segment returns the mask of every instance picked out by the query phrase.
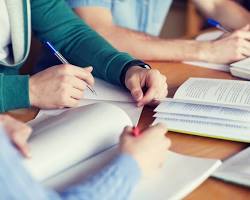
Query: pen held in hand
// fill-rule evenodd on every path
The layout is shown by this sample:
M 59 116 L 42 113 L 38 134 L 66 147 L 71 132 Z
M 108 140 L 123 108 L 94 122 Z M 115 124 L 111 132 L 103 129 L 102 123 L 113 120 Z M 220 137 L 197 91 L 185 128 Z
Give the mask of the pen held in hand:
M 51 43 L 47 41 L 45 44 L 47 45 L 47 46 L 58 59 L 59 60 L 64 64 L 70 64 L 63 56 L 60 52 L 59 53 Z M 97 95 L 96 91 L 92 88 L 91 87 L 90 85 L 86 84 L 88 89 L 94 94 Z
M 213 26 L 222 31 L 226 33 L 231 33 L 232 31 L 228 29 L 223 26 L 217 21 L 213 19 L 209 18 L 207 21 L 209 25 L 210 24 L 212 26 Z

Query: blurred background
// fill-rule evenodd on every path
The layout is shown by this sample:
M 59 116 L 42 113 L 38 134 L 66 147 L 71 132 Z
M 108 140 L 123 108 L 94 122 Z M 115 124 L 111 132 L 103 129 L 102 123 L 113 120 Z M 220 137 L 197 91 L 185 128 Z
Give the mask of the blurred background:
M 173 4 L 169 13 L 166 19 L 166 21 L 161 33 L 161 37 L 167 38 L 186 37 L 190 37 L 188 38 L 195 37 L 202 30 L 207 27 L 204 18 L 198 13 L 193 4 L 191 0 L 173 0 Z M 32 66 L 34 66 L 37 61 L 38 56 L 41 50 L 41 45 L 36 39 L 32 38 L 32 45 L 30 55 L 28 61 L 22 70 L 22 73 L 30 73 Z M 235 0 L 243 5 L 250 10 L 250 0 Z

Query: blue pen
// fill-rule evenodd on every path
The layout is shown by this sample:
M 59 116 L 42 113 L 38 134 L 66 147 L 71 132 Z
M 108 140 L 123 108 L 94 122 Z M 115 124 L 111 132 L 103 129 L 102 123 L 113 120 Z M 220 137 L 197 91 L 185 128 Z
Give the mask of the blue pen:
M 213 19 L 209 18 L 207 21 L 209 24 L 213 26 L 226 33 L 231 33 L 231 30 L 229 30 L 221 25 L 219 22 Z
M 57 51 L 53 45 L 49 42 L 48 41 L 45 43 L 56 57 L 64 64 L 69 64 L 69 62 L 65 59 L 61 53 Z M 96 95 L 97 95 L 97 94 L 94 89 L 93 89 L 87 84 L 88 89 L 93 93 Z

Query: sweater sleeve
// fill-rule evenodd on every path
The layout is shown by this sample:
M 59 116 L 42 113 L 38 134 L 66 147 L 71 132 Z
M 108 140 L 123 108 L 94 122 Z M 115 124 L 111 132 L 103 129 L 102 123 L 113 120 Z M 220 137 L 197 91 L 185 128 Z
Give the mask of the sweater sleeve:
M 81 67 L 92 66 L 94 67 L 94 75 L 115 84 L 121 85 L 120 78 L 123 70 L 127 63 L 135 59 L 126 53 L 120 52 L 115 49 L 104 39 L 79 18 L 73 12 L 69 7 L 64 0 L 32 0 L 31 3 L 32 27 L 34 33 L 38 36 L 41 41 L 51 41 L 60 52 L 68 59 L 70 63 Z
M 10 200 L 35 200 L 33 199 L 40 200 L 62 200 L 60 196 L 55 192 L 49 189 L 44 188 L 44 187 L 32 179 L 29 173 L 27 172 L 22 164 L 22 159 L 19 153 L 12 145 L 7 136 L 1 125 L 0 126 L 0 199 Z
M 101 199 L 112 200 L 114 199 L 119 200 L 125 200 L 129 199 L 130 193 L 140 177 L 140 170 L 135 160 L 127 154 L 121 154 L 117 157 L 108 165 L 98 173 L 82 183 L 72 187 L 60 194 L 59 194 L 52 190 L 44 187 L 32 179 L 31 175 L 27 172 L 22 164 L 21 156 L 11 144 L 4 131 L 0 125 L 0 199 L 27 200 L 34 200 L 32 199 L 41 200 L 97 200 Z
M 20 108 L 26 108 L 30 106 L 29 95 L 29 76 L 25 75 L 8 75 L 0 74 L 0 112 L 5 112 L 9 110 Z
M 140 177 L 140 170 L 136 162 L 130 155 L 125 154 L 121 154 L 115 158 L 111 163 L 104 168 L 98 173 L 81 184 L 77 186 L 70 188 L 61 194 L 64 200 L 75 200 L 79 199 L 84 200 L 97 200 L 101 199 L 112 200 L 114 199 L 119 200 L 127 200 L 130 196 L 133 189 L 137 183 Z

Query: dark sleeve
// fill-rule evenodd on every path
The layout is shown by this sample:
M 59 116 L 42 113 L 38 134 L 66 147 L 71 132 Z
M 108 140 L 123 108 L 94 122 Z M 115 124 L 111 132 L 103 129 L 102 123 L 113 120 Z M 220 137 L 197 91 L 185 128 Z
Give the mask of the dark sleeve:
M 121 85 L 121 76 L 124 71 L 125 65 L 135 59 L 126 53 L 120 52 L 115 49 L 104 39 L 100 35 L 94 31 L 79 18 L 74 13 L 67 5 L 64 0 L 31 0 L 32 28 L 36 36 L 38 36 L 41 41 L 49 41 L 54 44 L 57 49 L 68 59 L 70 63 L 81 67 L 90 66 L 94 66 L 94 75 L 115 84 Z
M 0 112 L 6 112 L 6 111 L 15 109 L 20 108 L 26 108 L 30 107 L 29 94 L 29 76 L 25 75 L 5 75 L 1 73 L 0 74 Z

